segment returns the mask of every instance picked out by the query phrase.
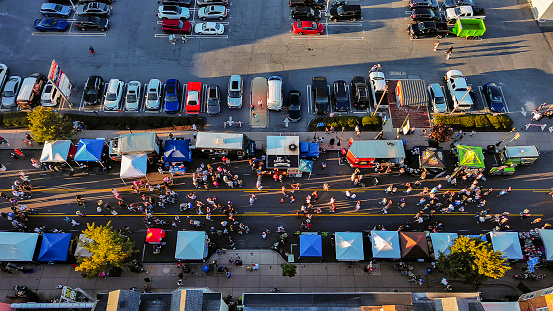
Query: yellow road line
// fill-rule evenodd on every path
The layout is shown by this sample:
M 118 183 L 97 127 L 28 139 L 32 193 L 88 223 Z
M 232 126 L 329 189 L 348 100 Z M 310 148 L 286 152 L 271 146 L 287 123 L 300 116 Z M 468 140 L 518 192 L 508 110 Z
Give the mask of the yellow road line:
M 413 216 L 416 214 L 383 214 L 357 213 L 353 212 L 351 213 L 323 214 L 314 214 L 313 217 L 361 217 L 359 216 L 368 217 L 386 217 L 409 216 Z M 237 216 L 271 216 L 269 217 L 278 216 L 298 216 L 295 214 L 279 214 L 281 213 L 271 214 L 268 212 L 247 212 L 240 214 L 235 215 Z M 125 215 L 119 214 L 118 216 L 98 214 L 84 216 L 97 217 L 145 217 L 141 214 L 131 214 Z M 176 216 L 183 217 L 198 217 L 205 218 L 205 215 L 194 215 L 172 214 L 155 213 L 153 216 L 157 216 L 172 217 Z M 74 214 L 42 214 L 38 215 L 27 215 L 30 217 L 58 217 L 69 216 L 73 217 L 77 215 Z M 474 218 L 475 214 L 450 213 L 448 214 L 434 214 L 434 216 L 469 216 Z M 227 217 L 226 215 L 222 214 L 213 215 L 212 213 L 211 217 Z M 532 214 L 532 216 L 543 217 L 545 214 Z M 519 214 L 509 214 L 508 216 L 512 217 L 519 216 Z
M 188 188 L 190 189 L 173 189 L 174 191 L 179 192 L 221 192 L 219 191 L 228 192 L 251 192 L 258 193 L 263 192 L 263 193 L 276 191 L 280 192 L 282 189 L 264 189 L 260 191 L 256 189 L 236 188 L 232 189 L 213 189 L 209 190 Z M 111 192 L 113 189 L 101 189 L 67 188 L 63 189 L 49 188 L 42 188 L 38 187 L 33 189 L 33 192 Z M 357 188 L 345 188 L 343 189 L 330 189 L 330 191 L 334 191 L 343 192 L 347 191 L 354 192 L 377 191 L 383 191 L 387 188 L 365 188 L 361 189 Z M 545 192 L 550 192 L 550 189 L 512 189 L 512 191 L 522 191 Z M 295 191 L 311 191 L 326 192 L 322 189 L 314 188 L 306 188 Z M 461 189 L 441 189 L 438 194 L 444 193 L 446 191 L 458 191 Z M 135 192 L 131 189 L 116 189 L 120 192 Z M 1 192 L 11 192 L 11 189 L 0 189 Z M 142 189 L 142 193 L 148 194 L 149 193 L 153 193 Z M 291 193 L 288 188 L 286 192 Z M 399 192 L 395 194 L 400 194 L 403 192 Z

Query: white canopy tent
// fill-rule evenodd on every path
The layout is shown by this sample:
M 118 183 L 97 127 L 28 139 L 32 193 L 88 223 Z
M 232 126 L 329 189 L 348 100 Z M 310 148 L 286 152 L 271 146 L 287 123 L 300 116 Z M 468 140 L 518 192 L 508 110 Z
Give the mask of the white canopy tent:
M 125 183 L 124 179 L 129 178 L 139 178 L 143 177 L 147 179 L 147 170 L 148 158 L 147 154 L 138 154 L 136 155 L 122 155 L 120 175 L 121 180 Z
M 336 260 L 341 261 L 360 261 L 364 260 L 363 239 L 361 232 L 335 232 L 335 240 Z
M 546 260 L 551 261 L 553 260 L 553 230 L 549 229 L 542 229 L 538 230 L 546 251 L 545 253 L 546 257 Z
M 208 239 L 207 234 L 203 231 L 178 231 L 176 248 L 175 251 L 175 259 L 188 260 L 203 260 L 207 255 L 207 243 Z
M 458 233 L 447 233 L 439 232 L 437 233 L 430 233 L 430 237 L 431 239 L 435 257 L 437 259 L 439 256 L 439 251 L 446 255 L 450 253 L 450 247 L 454 244 L 454 240 L 458 238 Z
M 505 258 L 510 259 L 519 260 L 523 258 L 519 237 L 517 232 L 509 232 L 498 231 L 494 232 L 489 232 L 491 241 L 494 251 L 500 251 L 504 253 Z
M 371 241 L 373 254 L 373 258 L 386 258 L 397 259 L 401 258 L 401 250 L 400 246 L 399 235 L 397 231 L 377 231 L 373 230 L 370 237 Z
M 71 146 L 72 142 L 69 140 L 57 140 L 59 141 L 48 142 L 50 141 L 45 142 L 42 153 L 40 158 L 40 162 L 47 162 L 62 163 L 64 162 L 71 167 L 67 161 L 67 159 Z
M 15 262 L 24 261 L 32 261 L 35 250 L 37 245 L 39 234 L 37 233 L 13 232 L 0 232 L 0 261 L 11 261 Z

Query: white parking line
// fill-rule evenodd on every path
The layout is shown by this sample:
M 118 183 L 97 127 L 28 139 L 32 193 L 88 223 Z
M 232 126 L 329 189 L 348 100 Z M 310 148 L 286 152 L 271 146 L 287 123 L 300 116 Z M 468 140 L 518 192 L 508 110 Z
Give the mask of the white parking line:
M 228 39 L 228 35 L 187 35 L 187 39 L 194 38 L 203 38 L 222 39 Z M 169 34 L 155 34 L 154 37 L 159 38 L 168 38 L 169 36 Z
M 186 83 L 184 84 L 183 85 L 183 91 L 181 105 L 179 112 L 179 113 L 181 112 L 186 113 L 186 107 L 187 89 L 187 83 Z
M 347 83 L 346 86 L 346 92 L 348 99 L 348 111 L 353 111 L 352 100 L 351 96 L 350 87 Z
M 342 40 L 363 40 L 363 37 L 331 37 L 327 35 L 322 35 L 324 36 L 292 36 L 292 39 L 323 39 Z
M 505 97 L 501 86 L 498 86 L 501 92 L 504 102 L 505 109 L 507 113 L 510 113 Z
M 207 86 L 206 84 L 202 84 L 202 89 L 200 101 L 200 113 L 205 112 L 207 112 Z
M 54 32 L 50 33 L 38 32 L 34 32 L 33 31 L 32 36 L 61 36 L 80 37 L 105 37 L 107 33 L 70 33 L 60 32 L 56 33 Z
M 327 26 L 362 26 L 362 24 L 360 23 L 356 23 L 350 22 L 352 23 L 346 22 L 331 22 L 333 23 L 328 23 Z
M 307 85 L 307 92 L 306 90 L 307 96 L 307 111 L 308 113 L 312 113 L 311 109 L 312 107 L 312 98 L 311 89 L 311 85 Z

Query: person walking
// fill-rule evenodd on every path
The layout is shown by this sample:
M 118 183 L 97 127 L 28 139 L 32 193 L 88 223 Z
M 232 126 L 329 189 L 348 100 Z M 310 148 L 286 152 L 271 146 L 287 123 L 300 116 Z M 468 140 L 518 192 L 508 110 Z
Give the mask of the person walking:
M 96 53 L 93 47 L 91 46 L 89 46 L 89 51 L 92 56 L 96 56 Z
M 440 41 L 437 41 L 434 46 L 434 51 L 438 51 L 437 50 L 440 44 Z
M 454 46 L 450 46 L 445 53 L 446 55 L 447 53 L 447 55 L 446 59 L 450 59 L 451 55 L 452 55 L 453 47 Z

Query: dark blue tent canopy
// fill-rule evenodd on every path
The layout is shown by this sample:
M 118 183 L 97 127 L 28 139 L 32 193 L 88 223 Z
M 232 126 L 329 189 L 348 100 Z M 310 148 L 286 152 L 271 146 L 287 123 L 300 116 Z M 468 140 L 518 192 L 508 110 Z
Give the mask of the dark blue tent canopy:
M 105 139 L 80 139 L 77 151 L 74 160 L 77 162 L 100 162 L 102 153 L 105 143 Z
M 44 233 L 41 245 L 41 248 L 38 257 L 38 261 L 66 261 L 68 254 L 72 235 L 69 233 Z
M 322 257 L 322 236 L 318 235 L 300 235 L 300 257 Z
M 190 140 L 169 140 L 165 141 L 164 161 L 165 163 L 172 162 L 191 162 L 192 160 L 190 155 L 190 151 L 189 147 L 190 143 Z

